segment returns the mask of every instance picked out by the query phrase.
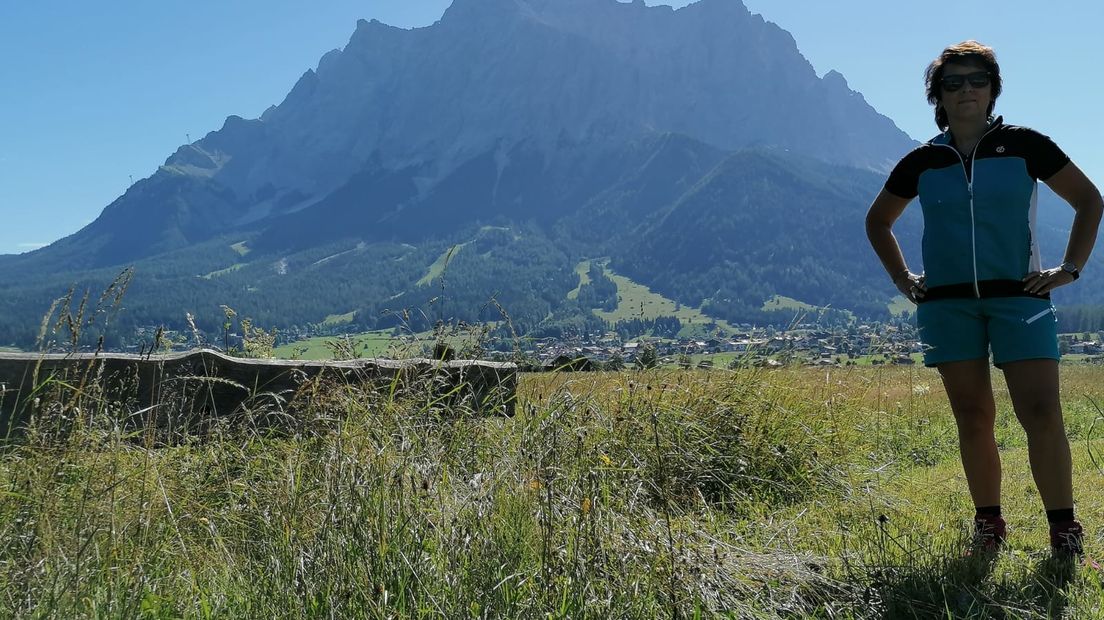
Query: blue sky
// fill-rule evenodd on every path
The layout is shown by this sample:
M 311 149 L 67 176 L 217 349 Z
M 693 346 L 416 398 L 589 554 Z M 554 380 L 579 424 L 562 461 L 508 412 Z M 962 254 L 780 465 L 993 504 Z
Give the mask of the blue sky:
M 439 19 L 450 0 L 329 0 L 319 3 L 288 0 L 194 0 L 184 3 L 119 0 L 108 4 L 73 0 L 46 0 L 42 2 L 5 2 L 0 9 L 0 253 L 23 252 L 74 232 L 90 222 L 134 180 L 148 176 L 179 146 L 220 127 L 226 116 L 258 117 L 267 106 L 280 102 L 300 75 L 326 52 L 345 45 L 359 17 L 403 27 L 425 26 Z M 749 9 L 789 30 L 819 74 L 835 68 L 878 110 L 916 139 L 927 139 L 935 130 L 923 93 L 922 70 L 944 45 L 972 37 L 996 48 L 1007 85 L 996 110 L 1010 122 L 1032 126 L 1052 136 L 1099 185 L 1104 185 L 1104 124 L 1098 114 L 1104 95 L 1099 64 L 1104 61 L 1104 45 L 1099 33 L 1104 20 L 1104 4 L 1089 0 L 1045 4 L 1023 0 L 932 4 L 876 0 L 744 0 Z M 685 6 L 685 1 L 647 3 Z

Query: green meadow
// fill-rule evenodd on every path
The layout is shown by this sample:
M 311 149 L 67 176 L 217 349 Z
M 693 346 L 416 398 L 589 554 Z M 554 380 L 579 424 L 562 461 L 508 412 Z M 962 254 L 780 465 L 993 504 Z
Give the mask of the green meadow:
M 914 312 L 915 308 L 915 305 L 903 296 L 896 296 L 888 306 L 890 314 L 894 316 L 900 316 L 905 314 Z
M 453 330 L 445 333 L 425 332 L 395 334 L 394 330 L 380 330 L 343 335 L 314 337 L 282 345 L 273 350 L 274 357 L 285 359 L 322 360 L 349 358 L 364 358 L 383 357 L 396 359 L 431 356 L 434 346 L 439 342 L 447 343 L 455 352 L 470 352 L 477 348 L 485 329 L 492 329 L 496 323 L 490 322 L 484 327 L 472 327 L 462 330 Z M 331 324 L 340 324 L 345 316 L 351 319 L 351 313 L 347 315 L 334 315 L 330 317 Z
M 763 310 L 780 310 L 803 311 L 815 310 L 816 306 L 811 305 L 792 298 L 776 295 L 765 301 L 762 307 Z
M 567 294 L 567 299 L 576 299 L 581 288 L 590 282 L 589 272 L 591 261 L 585 260 L 577 264 L 574 271 L 579 276 L 579 285 Z
M 330 336 L 310 338 L 275 347 L 274 357 L 285 359 L 324 360 L 335 358 L 335 350 L 352 352 L 349 357 L 361 358 L 384 357 L 390 352 L 397 352 L 398 348 L 403 346 L 403 341 L 392 336 L 390 329 L 381 331 L 367 332 L 342 336 Z
M 203 279 L 210 279 L 225 275 L 241 269 L 247 265 L 247 263 L 237 263 L 225 268 L 211 272 L 202 276 Z
M 658 293 L 654 292 L 648 287 L 612 271 L 608 267 L 604 267 L 606 274 L 617 286 L 618 306 L 613 312 L 594 310 L 594 314 L 611 323 L 622 320 L 641 319 L 653 319 L 665 316 L 675 316 L 686 326 L 702 326 L 713 323 L 730 332 L 734 330 L 727 322 L 707 316 L 697 308 L 685 306 Z M 576 273 L 584 273 L 589 267 L 589 263 L 585 262 L 576 267 Z
M 352 311 L 341 314 L 333 314 L 329 315 L 323 320 L 322 324 L 328 326 L 349 324 L 354 320 L 356 312 Z
M 450 247 L 441 254 L 430 266 L 426 274 L 416 282 L 419 286 L 428 285 L 441 276 L 445 271 L 449 262 L 455 254 L 463 249 L 468 243 L 460 243 Z
M 1091 562 L 1068 562 L 1050 557 L 1044 516 L 1027 467 L 1025 440 L 996 373 L 1009 545 L 994 557 L 965 556 L 972 510 L 958 461 L 955 428 L 936 372 L 917 367 L 786 368 L 778 369 L 523 374 L 514 417 L 484 417 L 461 408 L 443 409 L 437 400 L 366 393 L 354 385 L 332 385 L 312 401 L 311 417 L 327 422 L 298 435 L 272 436 L 247 428 L 218 427 L 202 438 L 160 448 L 118 430 L 112 410 L 71 386 L 53 385 L 55 403 L 24 438 L 5 445 L 0 460 L 0 618 L 1104 618 L 1104 579 Z M 1101 369 L 1086 365 L 1062 365 L 1063 399 L 1075 460 L 1079 514 L 1089 530 L 1089 556 L 1104 551 L 1104 494 Z M 75 424 L 69 434 L 47 433 L 61 419 Z

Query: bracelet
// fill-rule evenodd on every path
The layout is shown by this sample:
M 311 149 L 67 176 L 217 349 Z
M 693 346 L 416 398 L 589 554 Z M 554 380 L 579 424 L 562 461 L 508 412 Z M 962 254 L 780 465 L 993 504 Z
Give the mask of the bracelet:
M 902 276 L 906 276 L 910 274 L 910 271 L 906 268 L 900 272 L 895 275 L 892 280 L 893 284 L 897 285 Z

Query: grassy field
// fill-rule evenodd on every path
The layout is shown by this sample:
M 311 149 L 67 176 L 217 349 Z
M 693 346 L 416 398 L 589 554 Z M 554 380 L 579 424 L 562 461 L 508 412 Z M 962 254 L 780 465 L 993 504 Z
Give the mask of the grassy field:
M 766 311 L 775 310 L 785 310 L 800 311 L 815 310 L 817 307 L 785 296 L 775 295 L 763 303 L 762 309 Z
M 886 359 L 884 355 L 864 355 L 851 357 L 841 356 L 841 359 L 845 361 L 854 361 L 857 365 L 864 366 L 873 366 L 875 361 L 882 363 L 890 363 Z M 914 363 L 923 365 L 923 353 L 912 353 L 910 356 Z
M 389 350 L 402 346 L 403 341 L 392 336 L 390 330 L 367 332 L 345 336 L 332 336 L 311 338 L 280 346 L 275 349 L 275 357 L 285 359 L 324 360 L 334 358 L 334 345 L 340 343 L 355 353 L 355 357 L 377 357 L 385 355 Z
M 997 436 L 1004 462 L 1009 547 L 994 558 L 963 557 L 972 510 L 957 458 L 956 434 L 936 372 L 920 368 L 848 368 L 684 372 L 678 371 L 523 375 L 516 416 L 483 418 L 420 398 L 396 399 L 337 384 L 313 400 L 311 415 L 327 424 L 297 436 L 267 437 L 248 430 L 216 429 L 204 440 L 157 448 L 123 436 L 86 392 L 55 395 L 57 406 L 35 429 L 62 420 L 81 420 L 75 432 L 63 437 L 34 433 L 0 453 L 0 617 L 176 618 L 1104 618 L 1104 582 L 1098 569 L 1050 559 L 1042 511 L 1027 468 L 1024 439 L 997 374 Z M 1062 366 L 1064 405 L 1075 458 L 1079 515 L 1090 531 L 1089 554 L 1104 552 L 1104 442 L 1099 442 L 1104 376 L 1098 367 Z
M 590 281 L 589 272 L 591 261 L 587 260 L 581 262 L 575 267 L 575 272 L 580 278 L 579 286 L 567 293 L 567 299 L 576 299 L 582 286 L 587 285 Z
M 498 323 L 491 322 L 483 326 L 474 326 L 468 329 L 438 334 L 431 331 L 394 335 L 391 330 L 382 330 L 337 336 L 329 336 L 310 338 L 279 346 L 274 351 L 274 356 L 283 359 L 322 360 L 334 359 L 337 351 L 339 357 L 369 358 L 373 357 L 406 358 L 430 355 L 435 344 L 439 341 L 445 342 L 456 352 L 471 351 L 477 345 L 484 331 L 493 329 Z
M 419 285 L 427 285 L 432 283 L 436 279 L 445 273 L 448 263 L 455 255 L 471 242 L 471 241 L 453 245 L 444 251 L 430 266 L 426 274 L 416 283 Z M 482 226 L 478 234 L 493 230 L 498 231 L 508 231 L 510 228 L 491 226 Z
M 241 269 L 247 265 L 247 263 L 236 263 L 228 267 L 203 275 L 203 279 L 210 279 L 231 273 Z
M 606 268 L 607 275 L 617 285 L 619 301 L 617 309 L 611 312 L 595 310 L 595 314 L 605 320 L 614 323 L 620 320 L 627 320 L 635 318 L 652 319 L 662 316 L 675 316 L 686 326 L 699 326 L 711 323 L 715 323 L 723 329 L 731 332 L 736 331 L 724 321 L 709 317 L 696 308 L 684 306 L 651 290 L 646 286 L 637 283 Z
M 355 317 L 356 313 L 354 310 L 350 312 L 341 314 L 332 314 L 327 316 L 322 323 L 324 325 L 342 325 L 351 323 Z
M 420 286 L 429 284 L 443 274 L 449 262 L 455 254 L 461 251 L 468 243 L 461 243 L 450 247 L 441 254 L 430 266 L 426 274 L 416 282 Z
M 903 296 L 899 295 L 888 305 L 889 312 L 893 316 L 900 316 L 906 313 L 911 313 L 915 311 L 915 305 Z
M 690 355 L 692 363 L 696 366 L 699 362 L 706 361 L 712 362 L 715 368 L 726 368 L 734 359 L 745 356 L 745 353 L 731 352 L 725 352 L 723 353 L 717 353 L 695 354 Z
M 794 313 L 795 317 L 815 317 L 820 311 L 827 310 L 827 307 L 820 307 L 813 305 L 788 297 L 779 295 L 775 295 L 765 301 L 761 308 L 766 311 L 788 311 Z M 853 314 L 849 311 L 842 311 L 847 314 L 853 317 Z

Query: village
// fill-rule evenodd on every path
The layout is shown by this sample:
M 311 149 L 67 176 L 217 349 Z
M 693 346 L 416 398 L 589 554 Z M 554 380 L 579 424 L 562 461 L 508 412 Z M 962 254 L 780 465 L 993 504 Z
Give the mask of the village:
M 800 324 L 784 331 L 743 325 L 738 332 L 728 337 L 664 339 L 643 337 L 622 340 L 616 333 L 610 332 L 595 340 L 566 340 L 549 338 L 535 341 L 532 348 L 522 351 L 525 359 L 536 360 L 535 370 L 593 370 L 633 367 L 671 366 L 704 368 L 775 367 L 795 364 L 809 366 L 910 365 L 922 363 L 923 347 L 914 326 L 906 321 L 895 324 L 858 324 L 844 328 L 827 329 L 814 324 Z M 1062 334 L 1059 339 L 1061 352 L 1067 361 L 1104 363 L 1104 344 L 1097 334 Z
M 843 327 L 827 327 L 816 324 L 796 324 L 783 329 L 743 324 L 725 335 L 718 330 L 711 336 L 666 338 L 649 336 L 625 337 L 614 331 L 570 337 L 522 338 L 516 341 L 503 338 L 490 338 L 480 346 L 484 357 L 494 361 L 514 361 L 527 371 L 572 370 L 616 370 L 635 367 L 730 368 L 747 367 L 890 365 L 910 365 L 922 363 L 923 348 L 914 325 L 907 320 L 891 323 L 856 323 Z M 1099 333 L 1061 334 L 1059 338 L 1060 351 L 1067 361 L 1104 363 L 1104 342 Z M 139 341 L 159 341 L 159 346 L 136 344 L 124 347 L 124 352 L 137 353 L 156 348 L 164 351 L 189 349 L 185 334 L 153 327 L 138 329 Z M 230 331 L 222 339 L 230 351 L 246 349 L 242 334 Z M 281 339 L 296 340 L 309 334 L 281 333 Z M 424 347 L 432 348 L 432 337 L 427 335 Z
M 637 366 L 726 367 L 761 366 L 771 367 L 792 364 L 838 366 L 860 364 L 915 364 L 922 350 L 913 327 L 909 325 L 862 324 L 846 328 L 826 328 L 813 324 L 797 324 L 786 330 L 742 325 L 731 335 L 705 338 L 659 338 L 643 337 L 623 339 L 615 332 L 609 332 L 598 338 L 568 340 L 549 338 L 534 341 L 532 347 L 522 351 L 524 358 L 537 361 L 541 369 L 595 370 Z

